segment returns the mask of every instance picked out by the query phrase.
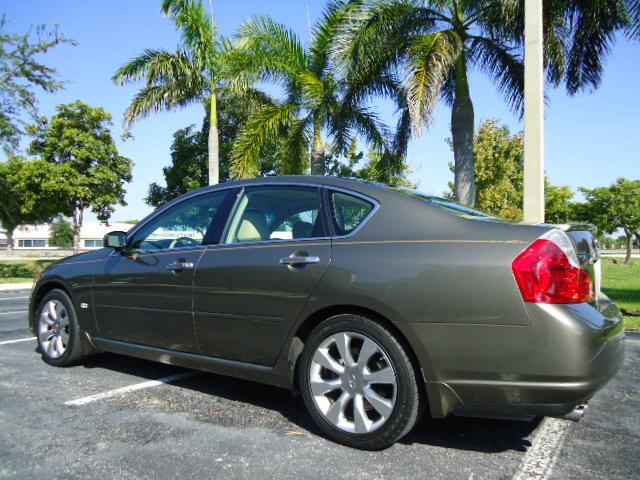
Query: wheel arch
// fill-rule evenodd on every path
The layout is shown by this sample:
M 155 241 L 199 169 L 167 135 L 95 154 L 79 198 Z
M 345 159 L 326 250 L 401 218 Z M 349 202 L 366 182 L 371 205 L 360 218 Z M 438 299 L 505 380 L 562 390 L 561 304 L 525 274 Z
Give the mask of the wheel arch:
M 35 288 L 31 296 L 29 316 L 29 327 L 33 334 L 36 334 L 35 316 L 39 305 L 42 299 L 51 291 L 57 289 L 64 291 L 74 303 L 74 298 L 70 288 L 64 284 L 64 282 L 56 278 L 57 279 L 52 279 L 42 283 Z
M 308 315 L 298 326 L 289 344 L 288 357 L 289 372 L 291 385 L 297 390 L 299 386 L 297 375 L 297 365 L 306 340 L 312 331 L 325 320 L 333 316 L 343 314 L 353 314 L 365 316 L 386 328 L 392 333 L 405 349 L 415 369 L 422 381 L 420 383 L 422 390 L 423 397 L 429 402 L 426 390 L 425 380 L 424 361 L 421 362 L 412 343 L 409 339 L 407 333 L 387 317 L 376 311 L 366 307 L 347 304 L 342 304 L 324 307 Z

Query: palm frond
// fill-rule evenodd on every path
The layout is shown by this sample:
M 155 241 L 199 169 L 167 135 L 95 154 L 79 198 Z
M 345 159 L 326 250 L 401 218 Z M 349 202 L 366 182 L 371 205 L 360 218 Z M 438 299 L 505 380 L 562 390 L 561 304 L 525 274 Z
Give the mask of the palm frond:
M 285 148 L 281 160 L 280 171 L 282 175 L 298 175 L 306 173 L 309 161 L 309 150 L 311 142 L 311 136 L 308 129 L 308 122 L 304 119 L 295 119 L 290 125 L 287 130 L 287 138 L 284 146 Z
M 524 64 L 519 54 L 511 48 L 494 39 L 473 35 L 469 51 L 474 53 L 473 61 L 477 67 L 486 71 L 493 80 L 498 91 L 503 94 L 505 100 L 515 113 L 522 114 L 524 102 Z
M 215 26 L 210 15 L 206 10 L 201 0 L 163 0 L 161 7 L 163 13 L 173 20 L 177 28 L 180 30 L 183 43 L 187 48 L 193 52 L 196 60 L 208 68 L 212 68 L 215 63 L 217 52 L 217 34 Z
M 502 45 L 516 45 L 520 51 L 524 44 L 524 2 L 520 0 L 484 0 L 478 4 L 478 14 L 475 20 L 479 31 L 478 35 L 491 39 Z M 568 38 L 570 33 L 567 23 L 567 11 L 569 3 L 575 0 L 544 0 L 543 5 L 543 43 L 544 57 L 547 79 L 554 86 L 559 85 L 565 74 Z
M 129 128 L 133 122 L 150 114 L 164 110 L 169 110 L 178 107 L 184 107 L 201 99 L 199 92 L 184 90 L 175 84 L 167 85 L 155 85 L 142 88 L 134 97 L 131 103 L 125 112 L 124 119 L 125 128 Z
M 416 35 L 412 38 L 408 56 L 408 75 L 403 85 L 407 93 L 407 103 L 414 130 L 418 135 L 424 126 L 430 123 L 436 104 L 439 99 L 443 84 L 464 48 L 462 40 L 454 30 L 446 30 L 439 32 Z
M 231 157 L 232 162 L 231 169 L 235 178 L 251 178 L 260 175 L 259 156 L 263 148 L 279 136 L 283 129 L 292 125 L 298 120 L 297 116 L 299 109 L 298 105 L 292 104 L 276 104 L 263 107 L 245 124 L 235 142 Z
M 586 1 L 572 0 L 570 4 L 567 15 L 572 38 L 568 54 L 568 59 L 566 71 L 566 84 L 568 92 L 573 95 L 579 91 L 598 88 L 602 78 L 604 59 L 610 54 L 616 32 L 628 26 L 628 11 L 622 0 L 594 0 Z
M 631 39 L 640 40 L 640 0 L 626 0 L 626 3 L 629 15 L 629 22 L 626 31 L 628 35 Z
M 174 53 L 163 50 L 148 49 L 118 69 L 112 78 L 113 81 L 120 85 L 145 79 L 147 86 L 175 83 L 182 83 L 190 89 L 202 89 L 205 82 L 202 74 L 193 64 L 185 52 L 181 51 Z
M 331 0 L 327 5 L 319 22 L 314 26 L 310 48 L 311 63 L 310 68 L 317 75 L 321 75 L 329 68 L 331 54 L 335 39 L 341 29 L 349 18 L 349 12 L 353 11 L 361 6 L 365 0 Z
M 292 73 L 308 70 L 308 59 L 307 54 L 297 34 L 283 25 L 266 16 L 255 16 L 240 26 L 237 34 L 239 41 L 238 47 L 253 53 L 254 70 L 267 72 L 274 69 L 282 69 Z
M 363 69 L 379 73 L 395 67 L 402 63 L 408 40 L 412 34 L 427 30 L 433 26 L 433 22 L 419 17 L 414 2 L 405 0 L 401 1 L 360 2 L 347 12 L 341 26 L 340 31 L 335 37 L 332 53 L 340 70 L 346 73 Z
M 310 71 L 308 72 L 303 72 L 298 75 L 297 79 L 305 99 L 307 106 L 312 108 L 320 106 L 330 92 L 327 91 L 330 83 L 330 79 L 324 80 L 324 81 Z
M 328 122 L 330 127 L 329 134 L 333 141 L 333 147 L 340 152 L 346 152 L 350 145 L 354 134 L 357 134 L 368 142 L 372 146 L 379 149 L 387 148 L 387 138 L 389 134 L 387 127 L 380 120 L 377 114 L 371 109 L 357 105 L 341 103 L 339 107 L 330 112 Z
M 370 166 L 370 175 L 374 181 L 391 185 L 396 185 L 401 184 L 405 177 L 404 177 L 407 166 L 404 161 L 404 156 L 388 150 L 382 150 L 379 154 L 375 156 Z

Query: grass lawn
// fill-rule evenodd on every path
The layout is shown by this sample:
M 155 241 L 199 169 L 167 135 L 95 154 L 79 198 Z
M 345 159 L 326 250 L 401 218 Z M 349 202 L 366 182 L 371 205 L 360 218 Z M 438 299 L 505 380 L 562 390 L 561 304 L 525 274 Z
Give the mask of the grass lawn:
M 2 259 L 0 262 L 0 283 L 22 283 L 33 282 L 36 272 L 40 271 L 50 264 L 53 260 L 20 260 Z
M 618 264 L 614 264 L 612 259 L 604 258 L 602 266 L 602 290 L 607 295 L 622 309 L 625 314 L 625 328 L 632 330 L 640 330 L 640 261 L 636 258 L 633 266 L 629 267 L 622 264 L 623 259 L 617 259 Z M 636 312 L 637 316 L 629 315 Z

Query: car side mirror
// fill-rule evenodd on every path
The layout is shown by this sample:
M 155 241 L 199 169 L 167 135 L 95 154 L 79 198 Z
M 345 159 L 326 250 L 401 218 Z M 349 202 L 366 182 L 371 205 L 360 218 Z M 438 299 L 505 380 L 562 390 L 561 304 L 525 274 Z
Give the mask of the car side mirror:
M 104 237 L 103 242 L 104 247 L 113 248 L 117 250 L 121 250 L 125 248 L 127 235 L 125 231 L 115 231 L 107 233 Z

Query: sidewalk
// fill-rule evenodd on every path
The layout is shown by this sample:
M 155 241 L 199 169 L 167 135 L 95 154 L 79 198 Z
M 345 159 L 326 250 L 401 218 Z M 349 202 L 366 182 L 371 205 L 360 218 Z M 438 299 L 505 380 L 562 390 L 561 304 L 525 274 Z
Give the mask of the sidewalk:
M 31 283 L 6 283 L 4 284 L 0 283 L 0 291 L 7 291 L 18 290 L 31 289 L 33 285 L 33 283 L 29 282 Z

